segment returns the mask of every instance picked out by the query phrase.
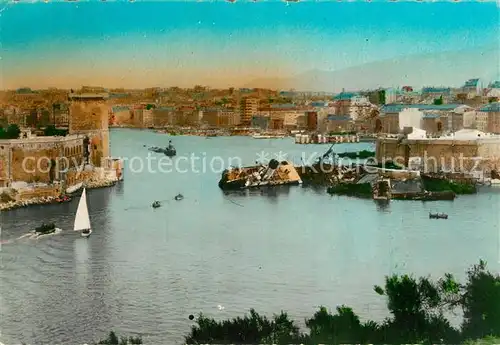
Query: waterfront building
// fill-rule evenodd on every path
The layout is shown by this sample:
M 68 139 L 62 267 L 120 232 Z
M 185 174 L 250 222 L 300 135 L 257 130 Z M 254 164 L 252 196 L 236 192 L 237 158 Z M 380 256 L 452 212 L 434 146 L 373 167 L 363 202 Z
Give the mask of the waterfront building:
M 464 128 L 463 119 L 465 113 L 469 114 L 466 116 L 473 116 L 469 113 L 474 110 L 470 107 L 460 104 L 444 104 L 440 105 L 428 104 L 390 104 L 382 107 L 380 111 L 380 119 L 383 133 L 390 133 L 394 134 L 398 133 L 407 123 L 414 127 L 423 128 L 424 124 L 422 121 L 424 118 L 423 114 L 434 114 L 439 115 L 439 120 L 440 124 L 437 124 L 441 130 L 438 132 L 450 132 L 457 131 Z M 400 120 L 404 122 L 400 126 Z M 414 119 L 409 124 L 410 119 Z M 416 124 L 420 121 L 421 125 Z M 420 115 L 420 120 L 417 121 L 417 120 Z
M 239 115 L 235 112 L 233 108 L 217 107 L 210 107 L 203 110 L 202 122 L 211 127 L 231 127 L 235 126 L 239 124 Z
M 127 106 L 120 105 L 116 105 L 111 108 L 111 110 L 110 114 L 112 121 L 110 122 L 116 125 L 130 125 L 134 124 L 134 112 Z
M 110 108 L 106 101 L 108 98 L 108 93 L 69 93 L 70 105 L 69 134 L 82 134 L 89 138 L 85 143 L 86 149 L 89 153 L 89 163 L 96 167 L 101 167 L 103 158 L 109 157 L 109 127 L 108 129 Z
M 473 78 L 475 79 L 470 79 L 465 82 L 461 89 L 462 93 L 466 94 L 467 99 L 471 99 L 477 96 L 481 96 L 482 92 L 480 80 L 479 78 Z
M 251 127 L 258 128 L 264 130 L 268 130 L 270 126 L 270 117 L 265 115 L 261 115 L 257 114 L 252 117 Z
M 318 112 L 316 111 L 307 111 L 305 117 L 306 115 L 306 126 L 307 130 L 313 131 L 317 131 L 318 129 Z
M 175 107 L 167 106 L 162 106 L 153 109 L 153 126 L 156 127 L 164 127 L 175 124 L 175 120 L 176 114 L 177 109 Z
M 406 138 L 388 137 L 378 138 L 376 146 L 376 158 L 378 162 L 390 161 L 395 159 L 404 160 L 397 163 L 404 163 L 407 167 L 410 160 L 414 162 L 418 161 L 422 162 L 421 168 L 433 172 L 441 170 L 445 171 L 464 172 L 470 172 L 473 168 L 480 172 L 489 172 L 500 165 L 500 136 L 482 132 L 474 129 L 464 129 L 450 134 L 432 138 L 427 135 L 423 137 L 420 132 L 416 137 L 408 134 Z
M 259 99 L 250 97 L 243 97 L 240 101 L 240 121 L 241 125 L 247 126 L 250 125 L 253 116 L 258 112 L 259 106 Z
M 344 91 L 334 97 L 334 115 L 340 115 L 347 116 L 355 120 L 359 117 L 361 118 L 370 113 L 370 112 L 374 107 L 369 101 L 367 97 L 363 96 L 356 92 L 344 92 Z
M 500 134 L 500 102 L 495 102 L 484 106 L 479 109 L 477 118 L 479 118 L 482 125 L 481 127 L 485 127 L 486 131 L 491 133 L 495 133 Z
M 140 105 L 135 107 L 134 106 L 133 113 L 134 125 L 141 128 L 148 128 L 153 127 L 153 110 L 151 109 L 146 109 L 144 106 Z
M 354 130 L 354 122 L 352 118 L 348 116 L 342 115 L 328 115 L 327 120 L 326 132 L 349 132 Z
M 63 137 L 59 136 L 38 137 L 29 135 L 27 138 L 19 139 L 0 140 L 0 187 L 9 187 L 14 181 L 50 183 L 61 179 L 60 172 L 62 170 L 74 168 L 83 162 L 85 153 L 84 146 L 84 136 L 75 134 Z

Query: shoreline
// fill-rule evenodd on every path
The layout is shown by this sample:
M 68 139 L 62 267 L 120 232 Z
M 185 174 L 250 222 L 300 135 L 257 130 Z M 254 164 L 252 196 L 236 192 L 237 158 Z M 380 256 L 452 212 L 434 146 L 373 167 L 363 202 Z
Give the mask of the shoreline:
M 32 206 L 41 205 L 58 204 L 60 203 L 56 201 L 57 197 L 41 197 L 20 201 L 12 201 L 4 203 L 0 203 L 0 212 L 7 211 L 16 210 L 14 209 L 24 208 Z M 119 181 L 102 180 L 104 181 L 92 181 L 87 183 L 84 187 L 89 190 L 92 189 L 97 189 L 113 187 Z M 60 204 L 67 203 L 64 202 Z

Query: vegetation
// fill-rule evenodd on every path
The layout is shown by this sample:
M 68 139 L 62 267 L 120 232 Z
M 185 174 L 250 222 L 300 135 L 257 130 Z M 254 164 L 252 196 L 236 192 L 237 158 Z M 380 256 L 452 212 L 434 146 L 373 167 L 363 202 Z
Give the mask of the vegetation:
M 47 136 L 65 136 L 68 134 L 68 130 L 64 129 L 58 129 L 53 125 L 49 125 L 45 128 L 44 133 L 44 135 Z
M 381 168 L 389 169 L 394 170 L 402 170 L 403 168 L 403 166 L 396 164 L 395 163 L 391 161 L 388 161 L 384 163 L 386 164 L 379 163 L 375 165 L 366 164 L 368 165 L 366 166 Z
M 477 193 L 477 189 L 475 185 L 471 183 L 461 183 L 455 182 L 445 179 L 436 178 L 432 178 L 424 176 L 422 176 L 422 180 L 424 189 L 431 192 L 451 191 L 458 195 L 463 194 L 473 194 Z
M 376 156 L 375 155 L 375 152 L 366 150 L 361 150 L 363 151 L 356 152 L 352 152 L 338 153 L 337 156 L 341 158 L 348 158 L 352 159 L 356 158 L 365 159 Z
M 327 191 L 330 194 L 354 196 L 362 198 L 371 198 L 373 194 L 372 187 L 370 183 L 364 183 L 360 184 L 352 183 L 339 183 L 328 188 Z
M 500 335 L 500 276 L 486 271 L 486 264 L 482 261 L 469 270 L 466 284 L 459 284 L 450 273 L 435 282 L 425 277 L 417 278 L 407 275 L 385 277 L 385 287 L 374 286 L 375 293 L 385 297 L 391 316 L 381 322 L 368 321 L 362 322 L 352 309 L 346 306 L 337 307 L 333 314 L 322 306 L 311 318 L 306 320 L 307 333 L 301 333 L 297 325 L 283 312 L 269 319 L 252 310 L 249 315 L 221 321 L 208 318 L 200 314 L 190 332 L 185 338 L 187 344 L 299 344 L 343 344 L 347 343 L 366 344 L 370 343 L 389 344 L 431 344 L 444 343 L 453 344 L 485 338 L 489 341 L 497 341 Z M 457 329 L 453 327 L 443 314 L 447 311 L 456 311 L 460 308 L 464 315 L 461 327 Z
M 436 105 L 442 105 L 443 103 L 443 97 L 442 94 L 439 98 L 435 99 L 434 98 L 433 104 Z
M 379 90 L 378 93 L 378 100 L 379 104 L 384 105 L 386 104 L 386 91 L 384 90 Z
M 106 339 L 99 341 L 96 345 L 134 345 L 143 344 L 141 337 L 131 337 L 127 338 L 123 337 L 120 339 L 118 337 L 115 333 L 114 331 L 111 331 Z
M 43 224 L 35 229 L 35 232 L 38 233 L 43 234 L 47 234 L 55 232 L 56 227 L 54 223 L 49 223 L 47 224 L 43 223 Z
M 0 139 L 18 139 L 20 135 L 21 131 L 17 124 L 10 124 L 5 131 L 3 127 L 0 127 Z

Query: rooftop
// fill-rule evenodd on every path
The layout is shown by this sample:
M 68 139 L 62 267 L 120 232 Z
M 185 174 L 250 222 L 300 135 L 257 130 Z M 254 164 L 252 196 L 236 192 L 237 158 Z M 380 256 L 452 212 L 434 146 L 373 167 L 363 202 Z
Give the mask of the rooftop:
M 67 96 L 71 99 L 105 99 L 109 98 L 109 94 L 107 93 L 71 93 Z
M 481 112 L 500 112 L 500 102 L 493 102 L 495 103 L 491 103 L 481 108 L 480 109 Z
M 451 111 L 464 106 L 461 104 L 444 104 L 440 105 L 428 104 L 386 104 L 381 109 L 381 113 L 397 113 L 401 112 L 404 108 L 412 108 L 420 110 L 434 111 Z
M 333 98 L 336 100 L 349 100 L 355 97 L 361 96 L 356 92 L 342 92 L 338 94 Z
M 479 78 L 474 78 L 476 79 L 470 79 L 465 82 L 464 87 L 477 87 L 479 83 Z
M 425 87 L 423 88 L 422 89 L 422 93 L 449 93 L 451 92 L 451 88 L 439 87 Z
M 500 81 L 496 81 L 492 82 L 489 86 L 491 88 L 500 88 Z

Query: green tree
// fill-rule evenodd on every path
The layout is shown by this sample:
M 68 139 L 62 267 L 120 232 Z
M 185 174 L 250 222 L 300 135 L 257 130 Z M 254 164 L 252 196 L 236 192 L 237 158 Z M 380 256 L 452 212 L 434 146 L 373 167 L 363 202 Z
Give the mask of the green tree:
M 436 105 L 442 105 L 443 103 L 443 97 L 442 94 L 439 98 L 435 99 L 434 100 L 433 104 Z
M 384 105 L 386 104 L 386 91 L 384 90 L 379 90 L 378 93 L 378 98 L 379 104 Z
M 18 125 L 14 124 L 12 124 L 8 126 L 6 130 L 4 130 L 1 126 L 0 129 L 0 139 L 18 139 L 20 135 L 21 131 Z

